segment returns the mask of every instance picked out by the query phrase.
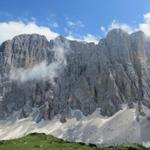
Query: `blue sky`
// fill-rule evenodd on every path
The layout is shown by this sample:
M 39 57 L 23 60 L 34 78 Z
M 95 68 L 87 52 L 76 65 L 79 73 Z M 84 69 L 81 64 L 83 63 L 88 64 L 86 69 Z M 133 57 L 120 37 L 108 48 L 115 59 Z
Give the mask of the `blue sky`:
M 44 26 L 49 28 L 53 31 L 65 36 L 71 35 L 77 37 L 83 36 L 89 34 L 94 36 L 99 37 L 103 36 L 104 32 L 101 31 L 101 26 L 105 27 L 105 31 L 111 25 L 113 21 L 122 24 L 126 24 L 132 28 L 137 28 L 139 24 L 143 22 L 143 15 L 150 12 L 150 0 L 1 0 L 0 9 L 0 22 L 8 22 L 13 21 L 17 22 L 21 21 L 24 23 L 35 22 L 39 26 Z

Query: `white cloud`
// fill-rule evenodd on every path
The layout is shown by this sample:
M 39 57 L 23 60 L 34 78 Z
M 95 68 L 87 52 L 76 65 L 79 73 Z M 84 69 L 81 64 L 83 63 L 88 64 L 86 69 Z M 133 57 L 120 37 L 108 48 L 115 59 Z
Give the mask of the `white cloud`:
M 129 25 L 122 23 L 116 22 L 115 19 L 107 29 L 103 26 L 101 26 L 101 30 L 106 36 L 107 32 L 108 32 L 113 29 L 121 29 L 125 31 L 130 34 L 130 33 L 134 32 L 135 29 L 132 29 Z
M 143 31 L 145 34 L 145 35 L 150 36 L 150 13 L 146 13 L 144 16 L 144 22 L 140 24 L 139 25 L 139 30 Z
M 100 29 L 106 36 L 107 31 L 105 27 L 103 26 L 102 25 Z
M 146 13 L 145 15 L 144 13 L 144 21 L 148 24 L 150 24 L 150 13 Z
M 121 23 L 118 23 L 114 20 L 110 26 L 108 30 L 111 30 L 115 28 L 118 28 L 123 30 L 130 34 L 131 32 L 132 34 L 133 30 L 129 25 Z
M 0 35 L 1 33 L 0 39 L 0 43 L 1 43 L 6 40 L 11 39 L 15 36 L 21 34 L 30 34 L 34 33 L 42 35 L 45 35 L 46 36 L 48 40 L 53 39 L 58 36 L 58 34 L 50 30 L 50 28 L 43 26 L 39 26 L 34 22 L 24 23 L 20 21 L 19 22 L 15 21 L 11 21 L 9 22 L 0 22 Z
M 0 39 L 0 43 L 1 43 L 6 40 L 11 39 L 15 36 L 21 34 L 30 34 L 35 33 L 46 36 L 48 40 L 53 39 L 59 35 L 58 33 L 53 32 L 50 28 L 45 26 L 41 26 L 37 25 L 36 20 L 37 19 L 33 18 L 32 17 L 31 22 L 26 23 L 22 21 L 14 21 L 4 22 L 0 22 L 0 35 L 1 33 Z M 112 30 L 110 29 L 118 28 L 122 29 L 130 34 L 130 33 L 140 30 L 144 32 L 146 36 L 150 36 L 150 13 L 145 13 L 143 19 L 144 17 L 143 22 L 139 23 L 136 28 L 134 28 L 124 23 L 120 23 L 114 20 L 108 27 L 101 26 L 101 31 L 106 35 L 108 31 Z M 67 39 L 76 40 L 81 41 L 98 43 L 98 42 L 100 38 L 91 34 L 87 33 L 87 34 L 82 36 L 79 34 L 74 34 L 79 32 L 79 28 L 84 27 L 84 24 L 80 21 L 71 21 L 67 18 L 67 25 L 68 26 L 64 27 L 66 33 L 68 33 Z M 52 27 L 56 28 L 60 26 L 59 25 L 58 23 L 54 21 L 52 25 Z
M 85 26 L 82 22 L 78 20 L 79 21 L 73 21 L 67 20 L 67 25 L 70 27 L 82 27 L 83 28 Z
M 0 32 L 1 34 L 0 39 L 0 43 L 1 43 L 6 40 L 12 39 L 13 37 L 18 35 L 21 34 L 30 34 L 34 33 L 46 36 L 48 40 L 50 40 L 56 38 L 58 35 L 58 33 L 56 33 L 50 30 L 50 28 L 44 26 L 40 26 L 36 24 L 36 21 L 27 23 L 25 23 L 21 21 L 12 21 L 8 22 L 0 22 Z M 90 34 L 87 34 L 83 36 L 75 34 L 74 34 L 71 32 L 69 32 L 67 38 L 71 40 L 76 40 L 80 41 L 91 42 L 98 43 L 98 37 L 95 36 Z M 70 25 L 74 26 L 78 24 L 78 25 L 82 26 L 82 23 L 79 21 L 77 21 L 75 25 L 73 22 L 70 22 Z M 58 27 L 58 26 L 57 22 L 54 22 L 53 25 L 54 28 Z
M 87 42 L 94 42 L 96 45 L 99 41 L 99 38 L 93 35 L 89 34 L 87 34 L 87 35 L 83 37 L 83 40 Z
M 57 22 L 53 22 L 52 26 L 55 28 L 58 28 L 59 26 Z
M 71 21 L 69 21 L 67 22 L 68 26 L 75 26 L 75 23 Z
M 96 45 L 98 43 L 100 38 L 95 36 L 91 34 L 87 34 L 83 36 L 79 35 L 77 35 L 70 33 L 66 38 L 70 40 L 73 40 L 87 42 L 87 43 L 94 42 Z
M 65 37 L 68 38 L 66 39 L 73 40 L 86 42 L 90 43 L 88 42 L 94 42 L 96 45 L 99 41 L 99 37 L 93 35 L 88 33 L 84 35 L 81 35 L 80 30 L 82 33 L 82 29 L 80 29 L 85 27 L 85 26 L 82 21 L 78 20 L 79 21 L 72 21 L 68 18 L 66 18 L 66 23 L 67 25 L 64 29 L 64 31 L 69 35 Z
M 108 28 L 106 28 L 103 26 L 101 26 L 101 30 L 106 36 L 107 32 L 109 32 L 111 30 L 116 28 L 117 29 L 119 28 L 125 31 L 130 34 L 136 31 L 140 30 L 144 32 L 146 36 L 150 36 L 150 13 L 145 13 L 147 14 L 144 14 L 143 18 L 144 18 L 143 22 L 142 22 L 137 25 L 138 26 L 134 28 L 124 23 L 121 23 L 117 22 L 114 20 Z

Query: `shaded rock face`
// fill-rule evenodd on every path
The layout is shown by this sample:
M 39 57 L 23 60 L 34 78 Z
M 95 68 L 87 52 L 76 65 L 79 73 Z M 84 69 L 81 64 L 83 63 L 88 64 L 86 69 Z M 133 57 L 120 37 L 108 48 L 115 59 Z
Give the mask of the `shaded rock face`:
M 71 109 L 80 109 L 84 115 L 90 114 L 98 108 L 100 108 L 102 115 L 110 116 L 120 110 L 122 104 L 129 104 L 130 107 L 134 102 L 139 104 L 139 111 L 141 111 L 142 104 L 150 108 L 150 82 L 149 78 L 150 52 L 150 42 L 144 35 L 142 32 L 137 32 L 130 35 L 119 29 L 115 29 L 107 33 L 109 34 L 96 45 L 93 43 L 85 43 L 74 41 L 70 41 L 62 37 L 59 37 L 49 42 L 44 36 L 34 34 L 32 35 L 22 35 L 14 37 L 12 40 L 4 42 L 0 47 L 0 51 L 1 55 L 0 60 L 0 80 L 1 84 L 0 91 L 1 95 L 0 108 L 0 119 L 4 119 L 10 115 L 15 111 L 18 111 L 19 117 L 27 117 L 36 107 L 36 117 L 37 121 L 41 121 L 41 118 L 50 119 L 57 114 L 62 114 L 62 119 L 64 122 L 66 116 L 70 114 Z M 53 81 L 44 77 L 45 70 L 43 71 L 41 65 L 41 76 L 37 79 L 35 76 L 40 72 L 34 72 L 34 77 L 21 82 L 19 78 L 15 79 L 11 78 L 12 71 L 19 69 L 22 70 L 18 73 L 25 72 L 25 77 L 31 74 L 27 73 L 37 71 L 34 67 L 40 65 L 41 62 L 46 62 L 46 69 L 54 70 L 48 72 L 48 76 L 54 73 L 52 77 Z M 58 45 L 61 51 L 57 51 Z M 59 59 L 55 56 L 60 55 Z

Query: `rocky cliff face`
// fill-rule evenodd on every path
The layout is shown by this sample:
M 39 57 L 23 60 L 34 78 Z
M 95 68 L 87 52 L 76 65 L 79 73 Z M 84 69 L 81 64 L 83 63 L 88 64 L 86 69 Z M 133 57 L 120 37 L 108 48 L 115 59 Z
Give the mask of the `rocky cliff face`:
M 0 119 L 3 119 L 7 117 L 15 111 L 18 111 L 19 117 L 28 117 L 35 107 L 38 110 L 36 114 L 37 115 L 36 120 L 39 121 L 43 118 L 46 119 L 51 119 L 57 114 L 62 114 L 62 121 L 65 121 L 65 117 L 69 116 L 71 109 L 78 109 L 82 111 L 84 115 L 90 114 L 96 110 L 96 108 L 100 108 L 100 114 L 107 116 L 111 116 L 121 109 L 123 104 L 127 104 L 131 107 L 134 107 L 134 103 L 138 103 L 139 107 L 139 112 L 142 113 L 142 104 L 149 108 L 150 108 L 150 79 L 149 75 L 150 57 L 150 42 L 148 38 L 146 38 L 142 32 L 137 32 L 130 35 L 119 29 L 115 29 L 107 33 L 109 34 L 96 45 L 93 43 L 86 43 L 68 40 L 62 37 L 59 37 L 54 40 L 49 41 L 43 36 L 32 34 L 34 35 L 20 35 L 9 41 L 4 42 L 0 47 L 1 56 L 0 57 L 0 91 L 1 95 L 0 108 Z

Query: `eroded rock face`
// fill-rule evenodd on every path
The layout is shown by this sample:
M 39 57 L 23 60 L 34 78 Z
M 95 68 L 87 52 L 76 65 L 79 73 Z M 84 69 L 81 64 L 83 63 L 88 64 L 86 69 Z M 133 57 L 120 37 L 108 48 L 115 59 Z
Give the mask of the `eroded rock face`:
M 97 46 L 93 43 L 85 43 L 74 41 L 70 41 L 62 37 L 59 37 L 49 42 L 44 36 L 34 34 L 32 35 L 22 35 L 14 37 L 11 41 L 7 41 L 2 44 L 0 48 L 1 56 L 0 72 L 1 82 L 1 91 L 3 98 L 0 102 L 0 119 L 4 119 L 15 111 L 19 111 L 19 117 L 27 117 L 32 112 L 34 108 L 38 109 L 37 115 L 38 113 L 37 121 L 40 121 L 41 118 L 50 119 L 57 114 L 62 114 L 62 120 L 65 120 L 64 116 L 69 115 L 71 109 L 78 109 L 82 111 L 84 115 L 90 114 L 96 110 L 96 108 L 101 108 L 101 114 L 109 117 L 121 109 L 121 105 L 125 103 L 131 105 L 135 102 L 139 104 L 139 110 L 141 110 L 141 104 L 143 104 L 150 108 L 150 86 L 149 75 L 150 43 L 141 31 L 130 35 L 119 29 L 114 29 L 108 33 L 105 39 L 101 39 Z M 29 71 L 33 72 L 37 69 L 33 68 L 42 62 L 46 62 L 46 69 L 53 69 L 54 73 L 53 78 L 53 82 L 48 78 L 43 78 L 45 72 L 41 73 L 41 78 L 36 79 L 36 73 L 35 72 L 34 77 L 22 82 L 18 79 L 12 79 L 11 76 L 12 71 L 19 69 L 26 73 L 25 77 L 29 75 Z M 60 51 L 56 51 L 59 47 Z M 47 72 L 51 75 L 51 71 Z M 41 72 L 43 71 L 41 67 Z

